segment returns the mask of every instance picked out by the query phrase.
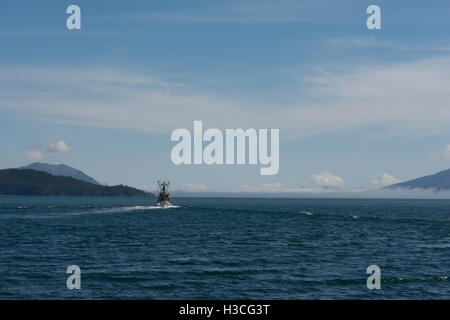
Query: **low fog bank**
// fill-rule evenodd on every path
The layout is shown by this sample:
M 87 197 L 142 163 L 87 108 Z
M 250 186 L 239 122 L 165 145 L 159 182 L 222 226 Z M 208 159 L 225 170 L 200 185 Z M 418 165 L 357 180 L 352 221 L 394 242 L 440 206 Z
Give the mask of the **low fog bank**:
M 400 188 L 395 188 L 391 189 L 380 189 L 375 191 L 365 192 L 363 197 L 372 198 L 383 198 L 414 199 L 450 199 L 450 190 L 423 189 L 419 188 L 414 189 Z
M 394 189 L 382 189 L 370 191 L 355 192 L 335 191 L 331 192 L 327 191 L 321 192 L 306 192 L 302 193 L 286 192 L 214 192 L 192 192 L 176 191 L 172 192 L 172 196 L 177 197 L 221 197 L 244 198 L 344 198 L 367 199 L 450 199 L 450 190 L 441 190 L 437 191 L 433 189 L 416 189 L 396 188 Z

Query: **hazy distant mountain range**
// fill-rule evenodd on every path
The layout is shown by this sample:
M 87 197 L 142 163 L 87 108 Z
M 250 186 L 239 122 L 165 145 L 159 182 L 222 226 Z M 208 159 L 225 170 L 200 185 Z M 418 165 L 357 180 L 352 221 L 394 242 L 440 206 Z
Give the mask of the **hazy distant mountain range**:
M 87 175 L 83 172 L 66 165 L 62 164 L 56 165 L 49 164 L 36 162 L 26 166 L 17 169 L 29 169 L 33 170 L 46 172 L 53 175 L 60 176 L 71 177 L 83 181 L 91 183 L 100 185 L 101 184 L 91 177 Z
M 399 188 L 408 189 L 432 189 L 436 191 L 450 190 L 450 169 L 442 171 L 435 174 L 422 177 L 411 180 L 405 182 L 399 183 L 385 187 L 384 189 L 395 189 Z

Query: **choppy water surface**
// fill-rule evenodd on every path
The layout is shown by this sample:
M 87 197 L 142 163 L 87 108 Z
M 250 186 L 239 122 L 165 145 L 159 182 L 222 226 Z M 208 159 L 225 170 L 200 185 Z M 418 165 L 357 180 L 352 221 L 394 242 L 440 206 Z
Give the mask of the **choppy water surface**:
M 334 299 L 399 299 L 450 299 L 450 200 L 284 199 L 179 198 L 173 200 L 177 207 L 162 209 L 154 207 L 152 199 L 133 198 L 49 197 L 22 197 L 0 196 L 0 299 L 92 298 L 97 299 Z M 366 268 L 374 263 L 381 268 L 381 290 L 369 291 L 366 286 Z M 81 290 L 68 290 L 66 286 L 66 267 L 75 264 L 81 268 Z

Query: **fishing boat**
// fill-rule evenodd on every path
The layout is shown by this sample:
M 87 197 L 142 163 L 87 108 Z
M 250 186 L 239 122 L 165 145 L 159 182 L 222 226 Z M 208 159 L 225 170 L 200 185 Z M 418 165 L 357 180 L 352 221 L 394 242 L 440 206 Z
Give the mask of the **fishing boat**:
M 170 193 L 168 192 L 170 183 L 170 181 L 158 181 L 160 180 L 157 181 L 159 192 L 158 200 L 156 205 L 162 207 L 172 206 L 171 202 L 170 201 Z

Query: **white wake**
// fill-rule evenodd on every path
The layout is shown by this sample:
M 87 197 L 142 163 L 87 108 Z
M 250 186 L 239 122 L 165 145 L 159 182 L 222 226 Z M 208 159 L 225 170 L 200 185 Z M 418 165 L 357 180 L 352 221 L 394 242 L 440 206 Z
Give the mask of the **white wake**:
M 126 212 L 142 210 L 156 210 L 180 208 L 180 206 L 174 205 L 167 206 L 163 207 L 154 205 L 150 206 L 139 206 L 119 207 L 107 208 L 91 211 L 91 213 L 109 213 Z

